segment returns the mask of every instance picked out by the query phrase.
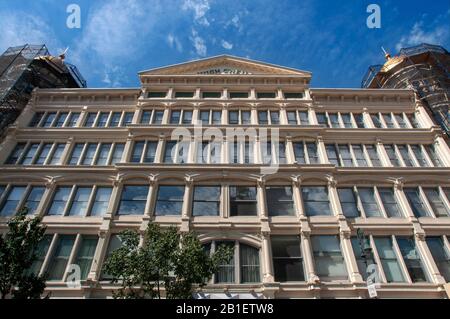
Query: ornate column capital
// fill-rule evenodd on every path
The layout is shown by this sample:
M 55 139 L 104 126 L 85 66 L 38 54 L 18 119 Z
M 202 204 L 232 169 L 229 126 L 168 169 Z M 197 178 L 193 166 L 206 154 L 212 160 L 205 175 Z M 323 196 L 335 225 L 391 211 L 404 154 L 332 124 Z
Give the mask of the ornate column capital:
M 416 240 L 420 241 L 424 241 L 426 240 L 426 236 L 424 232 L 415 232 L 414 235 L 416 239 Z
M 327 180 L 327 183 L 329 187 L 331 187 L 336 188 L 338 183 L 336 179 L 332 175 L 328 175 L 326 176 Z
M 394 188 L 400 191 L 404 190 L 403 189 L 404 183 L 404 179 L 402 178 L 390 178 L 392 179 L 387 179 L 391 182 L 393 182 L 394 186 Z
M 296 187 L 300 187 L 300 186 L 302 182 L 302 175 L 293 175 L 292 174 L 291 179 L 293 183 Z
M 119 187 L 122 183 L 123 179 L 123 175 L 118 175 L 112 182 L 113 186 L 115 187 Z
M 56 178 L 54 177 L 50 177 L 45 184 L 46 188 L 51 188 L 55 187 L 56 183 Z
M 148 177 L 148 179 L 150 186 L 155 186 L 157 184 L 158 180 L 158 178 L 159 174 L 150 174 Z

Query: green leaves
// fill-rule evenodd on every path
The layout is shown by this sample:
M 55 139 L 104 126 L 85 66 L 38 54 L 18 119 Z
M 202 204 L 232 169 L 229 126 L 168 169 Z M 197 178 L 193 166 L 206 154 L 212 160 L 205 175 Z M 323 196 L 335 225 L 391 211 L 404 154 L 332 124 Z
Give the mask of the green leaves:
M 40 226 L 41 218 L 27 218 L 28 209 L 25 207 L 14 217 L 8 221 L 8 233 L 0 237 L 0 293 L 3 300 L 8 296 L 22 299 L 39 298 L 45 287 L 45 279 L 34 274 L 30 274 L 27 270 L 31 267 L 36 258 L 35 252 L 39 242 L 43 239 L 46 227 L 41 225 Z
M 121 285 L 121 289 L 113 294 L 115 298 L 162 298 L 161 286 L 165 287 L 165 297 L 171 299 L 187 299 L 192 298 L 193 286 L 205 286 L 208 281 L 217 270 L 219 265 L 230 260 L 233 254 L 233 250 L 226 247 L 221 247 L 211 256 L 203 247 L 194 233 L 180 234 L 175 227 L 163 229 L 158 224 L 150 224 L 145 233 L 143 246 L 139 248 L 139 236 L 137 232 L 128 230 L 119 234 L 124 245 L 117 250 L 109 257 L 104 266 L 104 270 L 114 278 L 110 282 Z

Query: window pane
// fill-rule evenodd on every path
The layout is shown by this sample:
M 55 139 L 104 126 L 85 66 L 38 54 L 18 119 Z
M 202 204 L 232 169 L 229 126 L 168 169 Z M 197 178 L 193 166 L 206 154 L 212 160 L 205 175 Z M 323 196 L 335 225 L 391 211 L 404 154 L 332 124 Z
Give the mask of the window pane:
M 147 142 L 147 147 L 146 152 L 144 158 L 144 163 L 152 163 L 155 161 L 157 145 L 158 142 Z
M 145 210 L 147 199 L 149 187 L 147 186 L 124 186 L 122 192 L 121 198 L 118 209 L 117 214 L 120 215 L 143 215 Z
M 95 198 L 92 207 L 91 211 L 90 216 L 103 216 L 106 212 L 108 208 L 111 195 L 112 191 L 112 187 L 98 187 L 97 189 Z
M 441 161 L 438 155 L 434 146 L 435 145 L 424 145 L 425 148 L 431 160 L 436 167 L 441 167 L 443 166 Z
M 433 257 L 434 261 L 435 261 L 441 275 L 445 278 L 446 282 L 450 282 L 450 251 L 448 250 L 442 237 L 426 237 L 426 241 Z
M 353 152 L 356 158 L 357 163 L 359 167 L 367 167 L 368 165 L 364 155 L 363 149 L 362 145 L 353 145 L 352 148 L 353 148 Z
M 257 216 L 257 199 L 256 201 L 257 192 L 256 187 L 238 186 L 229 186 L 230 198 L 230 216 Z
M 394 114 L 394 116 L 396 120 L 400 127 L 401 128 L 407 128 L 407 125 L 404 119 L 403 114 Z
M 33 163 L 33 159 L 35 156 L 40 144 L 38 143 L 34 143 L 29 146 L 27 151 L 25 154 L 25 155 L 22 160 L 22 165 L 29 165 Z
M 284 187 L 266 187 L 267 207 L 269 216 L 295 216 L 295 211 L 293 198 L 292 187 L 288 186 Z
M 69 216 L 85 216 L 87 212 L 88 204 L 90 195 L 92 191 L 92 187 L 78 187 L 76 190 L 74 197 L 72 201 L 71 207 L 69 211 Z
M 352 157 L 350 151 L 349 146 L 347 145 L 338 145 L 340 155 L 341 155 L 343 166 L 347 167 L 351 167 L 354 166 Z
M 200 119 L 202 123 L 202 124 L 207 125 L 209 124 L 210 111 L 201 111 L 200 114 Z
M 9 157 L 5 164 L 16 164 L 20 157 L 21 157 L 26 145 L 26 143 L 18 143 L 13 151 Z
M 354 117 L 358 128 L 365 128 L 364 119 L 362 114 L 354 114 Z
M 450 215 L 450 214 L 446 206 L 446 205 L 440 195 L 439 190 L 438 188 L 423 188 L 423 190 L 429 202 L 436 217 L 449 217 Z
M 411 148 L 418 162 L 419 166 L 424 167 L 428 167 L 429 165 L 421 146 L 419 145 L 411 145 Z
M 395 128 L 395 127 L 391 114 L 383 114 L 383 118 L 386 124 L 387 128 Z
M 360 214 L 357 205 L 356 198 L 354 192 L 352 188 L 338 188 L 338 193 L 343 213 L 347 218 L 359 217 Z
M 358 188 L 358 192 L 366 217 L 382 217 L 382 214 L 379 207 L 375 197 L 374 189 L 372 188 Z
M 240 244 L 239 249 L 240 247 L 240 256 L 241 278 L 241 283 L 256 283 L 260 282 L 260 265 L 259 250 L 253 247 L 244 244 Z
M 49 163 L 51 165 L 61 165 L 62 163 L 62 156 L 65 149 L 65 144 L 57 144 L 54 150 Z
M 385 147 L 386 152 L 389 158 L 391 163 L 394 167 L 398 167 L 400 166 L 400 162 L 397 157 L 395 150 L 394 145 L 384 145 Z
M 44 115 L 44 113 L 42 112 L 37 112 L 39 113 L 35 113 L 31 121 L 28 126 L 31 127 L 37 127 Z
M 385 210 L 388 217 L 403 217 L 399 206 L 396 199 L 393 189 L 387 188 L 378 188 L 378 191 L 383 204 Z
M 378 150 L 377 152 L 376 146 L 372 145 L 365 145 L 367 152 L 372 163 L 372 166 L 377 167 L 382 167 L 381 162 L 378 155 Z
M 270 114 L 271 119 L 271 123 L 272 125 L 276 125 L 280 123 L 279 118 L 279 112 L 277 111 L 271 111 Z
M 222 112 L 220 111 L 213 111 L 212 114 L 212 124 L 221 124 L 222 122 Z
M 360 243 L 358 238 L 352 236 L 351 241 L 353 250 L 358 267 L 359 272 L 362 276 L 364 280 L 367 280 L 368 275 L 367 270 L 368 270 L 368 266 L 376 264 L 373 257 L 373 254 L 369 254 L 371 255 L 366 257 L 361 249 Z
M 66 121 L 68 114 L 67 112 L 62 112 L 64 113 L 60 113 L 55 123 L 55 127 L 61 127 L 63 126 L 65 121 Z
M 80 113 L 76 112 L 72 112 L 70 116 L 66 126 L 69 127 L 75 127 L 77 124 L 78 120 L 80 116 Z
M 114 165 L 121 162 L 124 149 L 124 146 L 126 146 L 122 143 L 118 143 L 116 144 L 115 145 L 114 150 L 111 162 L 111 165 Z
M 302 122 L 299 124 L 304 125 L 308 125 L 309 123 L 309 116 L 307 111 L 299 111 L 300 122 Z
M 417 251 L 414 239 L 410 238 L 401 237 L 396 239 L 397 240 L 401 253 L 403 257 L 409 274 L 411 279 L 414 283 L 417 282 L 428 282 L 423 265 L 421 258 L 418 251 Z
M 242 124 L 247 125 L 247 124 L 251 124 L 251 113 L 248 111 L 241 111 L 242 123 Z
M 82 237 L 75 260 L 75 264 L 80 267 L 81 273 L 80 280 L 86 280 L 90 271 L 92 263 L 95 253 L 97 245 L 98 240 L 98 236 L 82 236 Z
M 50 113 L 47 113 L 46 117 L 44 119 L 44 123 L 43 121 L 42 127 L 49 128 L 47 127 L 51 127 L 52 123 L 54 120 L 56 116 L 56 113 L 52 113 L 54 112 Z
M 181 215 L 182 208 L 185 188 L 184 186 L 160 186 L 158 192 L 157 200 L 155 210 L 155 215 L 161 216 L 168 215 Z
M 330 113 L 328 114 L 332 129 L 333 128 L 339 128 L 340 126 L 338 116 L 338 114 L 332 114 Z
M 425 217 L 429 216 L 429 213 L 423 200 L 419 190 L 418 188 L 406 188 L 405 187 L 404 192 L 408 200 L 410 206 L 416 218 L 417 217 Z
M 317 119 L 319 125 L 323 125 L 327 127 L 329 126 L 328 123 L 325 113 L 316 113 Z
M 272 251 L 274 270 L 275 281 L 279 282 L 294 281 L 305 281 L 305 277 L 300 246 L 300 238 L 297 236 L 271 236 Z
M 220 200 L 221 190 L 220 186 L 196 186 L 194 190 L 194 194 L 193 207 L 192 212 L 193 216 L 219 216 L 220 204 Z
M 295 158 L 297 163 L 300 164 L 305 164 L 306 162 L 305 157 L 304 146 L 303 142 L 295 142 L 293 143 Z
M 93 165 L 93 161 L 97 150 L 98 144 L 96 143 L 88 143 L 84 156 L 84 158 L 82 162 L 82 165 Z
M 69 199 L 70 193 L 72 189 L 72 187 L 58 187 L 53 198 L 53 200 L 50 208 L 48 212 L 48 215 L 64 215 L 64 210 Z
M 19 186 L 15 186 L 11 187 L 8 195 L 5 200 L 3 204 L 3 206 L 0 212 L 0 216 L 11 216 L 15 215 L 18 208 L 18 206 L 25 192 L 26 188 L 27 187 Z
M 302 187 L 302 196 L 305 213 L 306 216 L 332 215 L 328 194 L 328 191 L 327 187 Z
M 162 122 L 163 117 L 164 113 L 164 111 L 155 111 L 154 117 L 153 120 L 153 124 L 161 124 Z
M 134 112 L 125 112 L 123 122 L 122 126 L 123 125 L 124 126 L 131 124 L 133 120 L 134 114 Z
M 397 146 L 402 157 L 406 166 L 409 167 L 415 166 L 414 165 L 414 163 L 411 157 L 408 149 L 406 145 L 399 145 Z
M 131 158 L 131 163 L 140 163 L 145 143 L 146 142 L 140 141 L 134 143 L 134 147 L 133 152 Z
M 268 124 L 268 112 L 266 111 L 258 111 L 258 116 L 259 124 L 264 125 Z
M 35 162 L 36 165 L 43 165 L 45 162 L 48 156 L 53 145 L 52 143 L 45 143 L 41 148 L 39 155 Z
M 109 126 L 112 127 L 118 127 L 120 123 L 120 121 L 122 114 L 121 112 L 113 112 L 113 114 L 112 114 Z
M 350 113 L 341 113 L 341 117 L 344 124 L 344 127 L 347 128 L 352 128 L 353 126 L 351 119 L 351 117 Z
M 108 164 L 108 159 L 112 144 L 110 143 L 102 143 L 100 147 L 98 158 L 97 157 L 96 165 L 100 165 L 103 166 Z
M 297 125 L 297 123 L 296 112 L 294 111 L 289 111 L 287 112 L 288 124 L 291 125 Z
M 375 237 L 374 239 L 378 254 L 381 261 L 382 266 L 386 279 L 388 283 L 393 282 L 406 282 L 402 271 L 396 254 L 393 246 L 392 237 Z
M 167 141 L 165 146 L 164 163 L 175 163 L 175 159 L 176 158 L 172 157 L 172 151 L 175 151 L 174 148 L 176 146 L 176 142 L 174 141 Z
M 336 149 L 335 145 L 331 144 L 327 144 L 326 147 L 327 154 L 330 165 L 331 164 L 338 166 L 340 166 Z
M 44 237 L 39 243 L 35 251 L 34 252 L 36 256 L 36 258 L 33 262 L 31 266 L 27 271 L 27 273 L 32 274 L 39 275 L 41 269 L 43 264 L 49 248 L 53 238 L 53 235 L 45 235 Z
M 150 124 L 151 117 L 152 115 L 152 111 L 143 111 L 141 115 L 141 118 L 140 123 L 142 124 L 146 124 L 144 125 Z
M 97 127 L 106 127 L 107 121 L 108 121 L 109 113 L 101 112 L 98 118 L 97 123 Z
M 49 276 L 47 280 L 57 281 L 62 280 L 65 272 L 66 268 L 73 246 L 76 236 L 74 235 L 60 235 L 59 240 L 49 264 L 48 271 Z
M 234 283 L 235 281 L 235 257 L 233 254 L 233 257 L 226 263 L 219 265 L 217 273 L 215 275 L 215 282 L 218 283 Z M 234 242 L 216 242 L 216 249 L 222 245 L 229 247 L 234 248 L 235 244 Z
M 308 154 L 309 162 L 311 164 L 317 164 L 319 163 L 319 159 L 317 149 L 317 144 L 315 143 L 306 143 L 307 150 Z
M 72 151 L 71 157 L 69 161 L 69 165 L 77 165 L 81 156 L 84 146 L 84 144 L 82 143 L 76 143 Z
M 104 261 L 108 260 L 108 259 L 112 254 L 115 251 L 120 248 L 121 248 L 122 244 L 122 239 L 121 241 L 120 235 L 114 234 L 110 236 L 110 237 L 107 251 L 105 255 Z M 108 280 L 112 279 L 112 276 L 102 271 L 101 276 L 101 280 Z
M 192 122 L 192 111 L 188 111 L 184 110 L 183 113 L 183 124 L 191 124 Z
M 337 236 L 311 236 L 311 242 L 313 251 L 316 274 L 323 279 L 340 280 L 347 280 L 348 278 L 345 262 L 341 252 L 340 243 Z
M 375 127 L 378 128 L 382 128 L 382 125 L 378 114 L 371 114 L 371 118 Z
M 36 210 L 41 200 L 44 193 L 45 189 L 44 187 L 32 187 L 32 188 L 25 203 L 25 205 L 28 209 L 28 215 L 32 215 L 36 213 Z
M 172 111 L 171 113 L 170 124 L 178 124 L 180 123 L 181 111 Z
M 229 111 L 229 124 L 239 124 L 239 112 L 237 111 Z
M 86 118 L 85 125 L 83 126 L 88 127 L 93 127 L 95 122 L 96 116 L 97 118 L 97 113 L 88 113 L 87 120 Z

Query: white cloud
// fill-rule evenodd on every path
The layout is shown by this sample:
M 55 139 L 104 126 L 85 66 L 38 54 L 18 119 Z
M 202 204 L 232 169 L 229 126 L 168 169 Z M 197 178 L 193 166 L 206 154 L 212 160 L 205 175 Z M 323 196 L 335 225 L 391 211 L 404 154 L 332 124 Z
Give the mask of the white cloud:
M 21 12 L 9 12 L 5 11 L 0 13 L 0 28 L 1 32 L 0 43 L 0 51 L 2 52 L 9 47 L 27 44 L 46 44 L 52 54 L 58 54 L 61 50 L 61 44 L 57 41 L 54 33 L 45 21 L 37 16 L 28 14 Z
M 206 56 L 207 52 L 207 47 L 203 38 L 199 36 L 198 32 L 196 30 L 192 29 L 192 37 L 190 38 L 195 48 L 196 52 L 196 54 L 202 57 Z
M 227 41 L 223 40 L 221 42 L 222 47 L 227 50 L 231 50 L 233 48 L 233 44 Z
M 171 48 L 175 48 L 177 51 L 181 53 L 183 50 L 182 44 L 181 43 L 177 36 L 175 36 L 172 34 L 168 34 L 167 39 L 167 41 L 169 45 Z
M 194 21 L 199 24 L 205 26 L 209 26 L 210 24 L 207 18 L 206 19 L 206 15 L 210 8 L 209 0 L 184 0 L 184 2 L 182 6 L 182 9 L 187 11 L 191 9 L 194 13 Z
M 436 44 L 442 44 L 446 38 L 448 38 L 450 34 L 448 26 L 442 26 L 438 25 L 428 32 L 423 29 L 424 21 L 419 21 L 421 22 L 416 22 L 408 35 L 402 37 L 396 46 L 397 51 L 405 47 L 416 45 L 423 43 Z

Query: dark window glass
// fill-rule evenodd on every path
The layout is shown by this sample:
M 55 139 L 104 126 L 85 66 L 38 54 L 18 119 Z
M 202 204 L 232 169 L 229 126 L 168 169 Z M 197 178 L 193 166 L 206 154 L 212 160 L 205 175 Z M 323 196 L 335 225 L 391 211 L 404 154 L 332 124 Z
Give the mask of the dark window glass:
M 331 165 L 332 164 L 338 166 L 340 166 L 340 164 L 338 156 L 335 145 L 333 144 L 328 144 L 327 143 L 326 148 L 328 159 Z
M 363 115 L 361 114 L 354 114 L 355 121 L 357 125 L 358 128 L 365 128 L 364 119 Z
M 177 110 L 175 110 L 171 112 L 170 123 L 171 124 L 180 124 L 181 111 Z
M 121 198 L 118 209 L 117 214 L 120 215 L 143 215 L 145 210 L 147 199 L 149 187 L 147 186 L 124 186 L 122 192 Z
M 78 124 L 77 123 L 80 116 L 80 113 L 78 112 L 72 112 L 69 117 L 69 119 L 66 126 L 69 127 L 74 127 Z
M 125 112 L 123 120 L 123 124 L 121 125 L 125 126 L 131 124 L 132 124 L 133 119 L 134 115 L 134 112 Z
M 406 188 L 405 187 L 404 192 L 408 200 L 410 206 L 415 216 L 419 218 L 420 217 L 426 217 L 430 216 L 422 197 L 420 194 L 419 188 Z
M 324 125 L 325 127 L 329 127 L 329 126 L 325 113 L 316 113 L 317 119 L 319 125 Z
M 56 247 L 52 257 L 49 263 L 48 270 L 48 280 L 55 281 L 60 281 L 63 279 L 70 256 L 75 241 L 76 235 L 60 235 L 58 239 L 58 243 Z
M 450 251 L 446 246 L 444 241 L 442 237 L 426 237 L 426 241 L 430 250 L 434 260 L 438 268 L 441 275 L 445 278 L 446 282 L 450 282 Z
M 230 98 L 235 99 L 244 99 L 248 98 L 248 92 L 230 92 Z
M 411 145 L 411 148 L 418 162 L 419 166 L 424 167 L 428 167 L 430 166 L 420 145 Z
M 424 193 L 427 198 L 434 213 L 436 217 L 449 217 L 450 213 L 443 200 L 441 196 L 438 188 L 423 188 Z
M 122 113 L 118 112 L 113 112 L 111 118 L 109 126 L 112 127 L 118 127 L 120 123 L 120 118 L 121 120 Z
M 348 218 L 352 218 L 359 217 L 360 213 L 358 208 L 355 194 L 353 189 L 351 188 L 338 188 L 338 193 L 342 210 L 344 215 Z
M 377 167 L 378 167 L 382 166 L 378 154 L 376 147 L 377 146 L 371 145 L 365 145 L 367 152 L 372 163 L 372 166 Z
M 110 199 L 112 192 L 112 188 L 110 187 L 98 187 L 96 191 L 96 192 L 93 204 L 91 209 L 90 216 L 103 216 L 106 212 L 108 208 Z
M 371 114 L 371 118 L 373 123 L 376 128 L 382 128 L 382 124 L 380 118 L 378 114 Z
M 134 147 L 130 161 L 132 163 L 140 163 L 145 143 L 144 141 L 138 141 L 134 143 Z
M 295 158 L 297 163 L 300 164 L 305 164 L 306 162 L 304 148 L 304 143 L 302 142 L 295 142 L 293 143 Z
M 50 112 L 52 113 L 47 113 L 43 121 L 42 127 L 49 128 L 47 127 L 51 127 L 54 120 L 56 116 L 56 112 Z
M 44 112 L 37 112 L 39 113 L 35 113 L 33 117 L 28 126 L 31 127 L 37 127 L 42 119 L 44 115 Z
M 386 152 L 389 158 L 391 163 L 394 167 L 398 167 L 400 166 L 400 162 L 398 159 L 397 155 L 395 151 L 394 145 L 384 145 L 385 147 Z
M 141 118 L 140 123 L 143 124 L 150 124 L 151 117 L 152 115 L 152 111 L 143 111 L 141 115 Z
M 322 279 L 327 280 L 347 280 L 348 276 L 344 259 L 341 252 L 340 243 L 338 236 L 311 236 L 311 241 L 315 265 L 316 274 Z
M 6 162 L 6 164 L 11 164 L 13 165 L 17 163 L 19 159 L 20 158 L 22 157 L 24 149 L 25 149 L 26 143 L 18 143 L 9 157 Z
M 388 283 L 395 282 L 405 282 L 405 278 L 399 262 L 397 254 L 394 248 L 392 238 L 390 237 L 375 237 L 374 239 L 376 247 L 386 279 Z
M 378 191 L 385 210 L 388 217 L 403 217 L 399 206 L 396 199 L 393 189 L 389 188 L 378 188 Z
M 317 149 L 317 144 L 313 142 L 308 142 L 310 143 L 306 143 L 307 151 L 310 164 L 317 164 L 319 163 L 319 159 Z
M 302 99 L 303 97 L 303 93 L 301 92 L 285 92 L 284 95 L 285 99 Z
M 75 258 L 75 264 L 79 266 L 81 271 L 80 278 L 82 280 L 86 280 L 90 271 L 90 270 L 97 246 L 98 238 L 97 236 L 86 236 L 82 235 L 77 254 Z
M 220 198 L 221 190 L 220 186 L 196 186 L 194 190 L 193 208 L 192 211 L 193 216 L 219 216 L 220 204 Z
M 376 200 L 375 196 L 375 192 L 373 187 L 369 188 L 364 188 L 360 187 L 359 189 L 358 187 L 358 192 L 366 217 L 382 217 L 382 212 L 381 214 L 380 208 Z
M 306 217 L 307 216 L 311 216 L 332 215 L 329 199 L 328 192 L 328 188 L 320 186 L 318 187 L 302 187 L 302 198 Z
M 203 98 L 221 98 L 222 94 L 221 92 L 203 92 L 202 94 Z
M 260 282 L 260 263 L 259 250 L 253 247 L 243 244 L 239 244 L 240 254 L 240 261 L 241 279 L 241 283 L 256 283 Z
M 269 216 L 295 216 L 295 210 L 293 198 L 292 187 L 288 186 L 283 187 L 266 187 L 267 208 Z
M 175 98 L 193 98 L 194 96 L 194 92 L 175 92 Z
M 111 143 L 102 143 L 100 147 L 98 157 L 96 160 L 96 165 L 98 165 L 103 166 L 108 164 L 108 161 L 109 155 L 112 145 Z
M 55 123 L 55 127 L 63 127 L 64 124 L 67 118 L 68 114 L 67 112 L 62 112 L 61 114 L 60 112 Z
M 400 237 L 396 239 L 398 244 L 412 282 L 416 283 L 417 282 L 428 282 L 425 272 L 424 266 L 419 253 L 417 250 L 415 242 L 412 238 Z
M 29 215 L 33 215 L 35 214 L 39 204 L 41 200 L 44 193 L 45 189 L 44 187 L 32 187 L 32 188 L 29 193 L 24 206 L 28 208 L 28 213 Z
M 230 186 L 229 188 L 230 196 L 230 216 L 257 216 L 257 192 L 256 187 L 240 186 Z
M 235 125 L 239 124 L 239 111 L 229 111 L 229 124 L 237 124 Z
M 257 98 L 260 99 L 272 99 L 276 98 L 276 93 L 274 92 L 258 92 L 257 94 Z
M 101 128 L 106 127 L 107 122 L 109 117 L 109 113 L 104 112 L 100 112 L 97 122 L 97 127 Z
M 153 92 L 148 92 L 147 97 L 150 98 L 165 98 L 167 94 L 167 92 L 163 92 L 151 91 Z
M 0 212 L 0 216 L 4 217 L 6 216 L 7 217 L 15 215 L 17 211 L 19 208 L 19 204 L 25 193 L 26 189 L 26 187 L 22 186 L 14 186 L 10 188 L 9 192 L 6 197 L 1 206 Z
M 39 143 L 33 143 L 29 145 L 24 157 L 21 160 L 21 164 L 24 165 L 29 165 L 33 164 L 33 160 L 35 156 L 40 145 Z
M 275 281 L 279 282 L 296 281 L 305 281 L 305 277 L 300 246 L 300 240 L 299 236 L 271 236 L 272 253 L 274 269 Z
M 185 188 L 184 186 L 159 186 L 158 194 L 156 204 L 155 211 L 155 215 L 159 216 L 172 215 L 181 215 L 182 208 Z
M 97 116 L 97 113 L 88 113 L 84 126 L 87 127 L 93 127 Z
M 50 215 L 64 215 L 65 213 L 65 208 L 69 200 L 70 192 L 71 194 L 72 187 L 58 187 L 55 192 L 52 202 L 47 214 Z
M 263 125 L 267 125 L 268 123 L 268 111 L 258 111 L 258 116 L 259 124 Z

